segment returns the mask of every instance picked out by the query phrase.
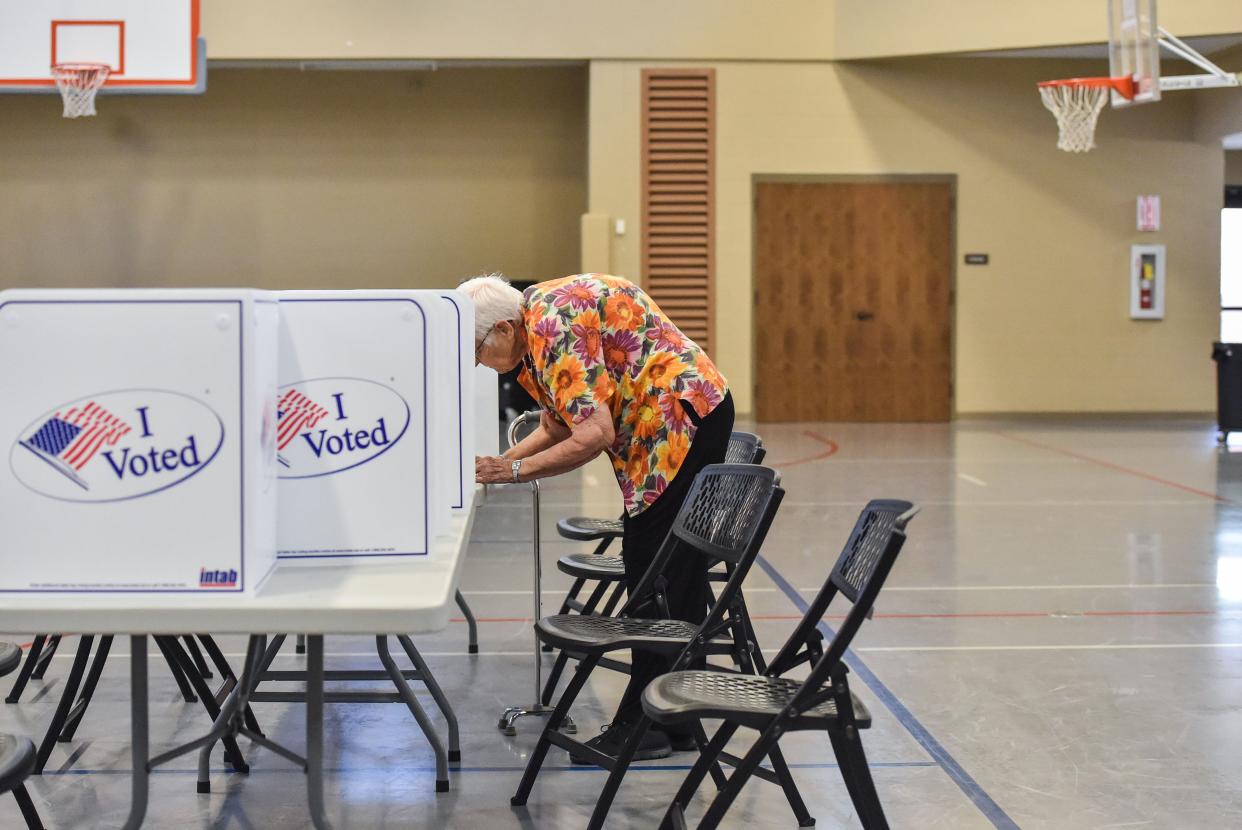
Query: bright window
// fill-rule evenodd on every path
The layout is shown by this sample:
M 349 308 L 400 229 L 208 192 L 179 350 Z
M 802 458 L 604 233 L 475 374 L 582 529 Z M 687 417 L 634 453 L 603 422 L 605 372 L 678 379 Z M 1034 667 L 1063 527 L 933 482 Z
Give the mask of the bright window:
M 1242 343 L 1242 208 L 1226 208 L 1222 210 L 1221 225 L 1221 342 Z

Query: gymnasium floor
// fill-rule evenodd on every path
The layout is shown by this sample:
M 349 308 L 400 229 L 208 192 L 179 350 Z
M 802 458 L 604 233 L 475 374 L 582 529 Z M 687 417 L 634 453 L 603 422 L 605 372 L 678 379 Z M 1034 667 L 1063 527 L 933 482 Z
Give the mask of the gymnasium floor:
M 875 726 L 863 738 L 893 828 L 1221 828 L 1242 826 L 1242 613 L 1242 454 L 1219 453 L 1209 424 L 991 423 L 965 421 L 954 425 L 764 425 L 769 463 L 782 471 L 787 497 L 747 591 L 763 647 L 775 650 L 798 614 L 794 600 L 817 589 L 863 501 L 873 496 L 904 497 L 924 506 L 872 620 L 858 636 L 852 680 L 874 714 Z M 569 766 L 564 752 L 553 750 L 527 810 L 512 811 L 507 803 L 540 723 L 521 720 L 518 738 L 504 738 L 494 727 L 504 705 L 530 702 L 528 495 L 524 487 L 494 494 L 479 516 L 462 586 L 481 622 L 481 655 L 468 657 L 462 623 L 417 641 L 456 706 L 463 730 L 463 761 L 448 794 L 435 795 L 431 754 L 402 706 L 329 706 L 329 811 L 338 828 L 481 827 L 580 828 L 592 806 L 604 773 Z M 58 746 L 44 776 L 30 784 L 51 828 L 117 826 L 129 792 L 126 662 L 114 657 L 76 743 Z M 297 829 L 307 826 L 302 775 L 272 754 L 254 748 L 250 780 L 217 769 L 212 796 L 195 795 L 192 758 L 155 774 L 148 827 Z M 558 601 L 564 582 L 552 563 L 573 547 L 553 534 L 559 515 L 616 513 L 615 486 L 599 462 L 583 472 L 550 482 L 544 491 L 546 607 Z M 858 827 L 825 740 L 800 733 L 788 739 L 787 752 L 819 828 Z M 682 777 L 688 754 L 631 770 L 613 810 L 611 827 L 651 827 Z M 152 660 L 152 750 L 197 735 L 206 724 L 200 708 L 179 702 L 173 682 Z M 38 735 L 52 712 L 74 643 L 69 641 L 43 684 L 33 683 L 20 706 L 0 706 L 0 730 Z M 795 827 L 778 789 L 752 781 L 729 817 L 730 827 Z M 574 713 L 584 734 L 595 732 L 620 690 L 619 677 L 600 671 Z M 262 703 L 256 711 L 268 735 L 302 746 L 303 709 Z M 329 638 L 329 667 L 371 667 L 375 658 L 365 638 Z M 15 806 L 0 798 L 0 826 L 16 826 Z M 225 638 L 224 650 L 239 657 L 240 638 Z

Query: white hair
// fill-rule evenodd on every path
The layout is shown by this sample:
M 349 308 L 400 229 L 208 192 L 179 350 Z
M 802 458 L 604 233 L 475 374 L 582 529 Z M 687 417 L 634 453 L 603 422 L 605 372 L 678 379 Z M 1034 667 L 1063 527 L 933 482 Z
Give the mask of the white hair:
M 481 346 L 498 322 L 505 320 L 515 321 L 522 318 L 523 295 L 500 274 L 489 274 L 468 279 L 457 288 L 474 303 L 475 336 L 476 346 Z

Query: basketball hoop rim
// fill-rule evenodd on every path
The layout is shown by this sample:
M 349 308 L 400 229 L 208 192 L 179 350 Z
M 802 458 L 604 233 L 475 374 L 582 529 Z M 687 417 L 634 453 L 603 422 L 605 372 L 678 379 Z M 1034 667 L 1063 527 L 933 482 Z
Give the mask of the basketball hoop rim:
M 1084 77 L 1043 81 L 1036 84 L 1040 88 L 1088 88 L 1092 89 L 1109 88 L 1129 100 L 1133 100 L 1136 93 L 1135 84 L 1132 78 L 1126 77 L 1103 77 Z
M 111 65 L 104 63 L 75 62 L 71 63 L 59 63 L 51 65 L 52 72 L 68 72 L 88 70 L 107 70 L 111 73 Z

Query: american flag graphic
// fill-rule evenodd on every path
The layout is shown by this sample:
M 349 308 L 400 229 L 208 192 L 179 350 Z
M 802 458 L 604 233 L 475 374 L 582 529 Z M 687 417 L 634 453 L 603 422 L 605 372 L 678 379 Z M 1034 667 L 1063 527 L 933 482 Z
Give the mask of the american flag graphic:
M 113 446 L 131 430 L 130 426 L 101 406 L 92 401 L 80 406 L 75 406 L 53 415 L 31 436 L 21 443 L 26 447 L 83 488 L 88 489 L 86 483 L 76 474 L 104 447 Z
M 329 415 L 329 411 L 295 389 L 290 389 L 278 400 L 277 425 L 277 452 L 284 450 L 303 430 L 312 428 L 320 421 Z

